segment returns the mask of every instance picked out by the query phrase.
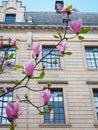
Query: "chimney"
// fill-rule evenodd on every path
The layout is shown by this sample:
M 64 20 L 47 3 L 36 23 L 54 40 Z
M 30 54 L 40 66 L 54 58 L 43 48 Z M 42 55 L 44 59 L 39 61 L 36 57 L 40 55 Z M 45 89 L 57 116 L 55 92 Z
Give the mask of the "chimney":
M 62 10 L 64 5 L 64 2 L 62 1 L 56 1 L 55 4 L 55 9 L 57 13 L 61 13 L 60 9 L 61 10 Z

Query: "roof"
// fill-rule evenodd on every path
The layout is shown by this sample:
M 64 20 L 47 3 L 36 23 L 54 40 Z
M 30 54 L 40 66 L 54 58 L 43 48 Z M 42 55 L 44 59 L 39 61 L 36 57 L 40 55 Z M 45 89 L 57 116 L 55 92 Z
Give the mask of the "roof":
M 21 22 L 11 23 L 0 22 L 0 24 L 14 24 L 19 25 L 17 24 L 22 25 L 61 25 L 61 26 L 65 24 L 63 21 L 61 14 L 54 12 L 25 12 L 24 16 L 25 22 Z M 82 18 L 83 24 L 85 26 L 98 26 L 98 12 L 87 12 L 89 13 L 85 12 L 80 12 L 82 13 L 74 13 L 70 15 L 70 19 L 75 20 L 80 19 L 78 18 Z M 33 21 L 31 22 L 26 22 L 26 20 L 28 17 L 32 17 Z
M 25 15 L 25 19 L 27 19 L 27 17 L 31 16 L 33 20 L 33 24 L 38 25 L 62 25 L 64 24 L 62 18 L 61 14 L 59 14 L 55 12 L 26 12 Z M 80 18 L 82 18 L 83 24 L 84 25 L 98 25 L 98 14 L 97 12 L 95 13 L 90 12 L 92 13 L 89 12 L 89 13 L 84 12 L 82 13 L 75 13 L 70 15 L 70 17 L 72 20 L 76 20 Z

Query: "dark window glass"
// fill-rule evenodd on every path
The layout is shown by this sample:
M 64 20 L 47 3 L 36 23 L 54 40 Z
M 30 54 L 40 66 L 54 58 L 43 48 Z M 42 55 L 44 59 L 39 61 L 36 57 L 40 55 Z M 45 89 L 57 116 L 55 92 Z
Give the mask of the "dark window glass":
M 5 118 L 3 117 L 6 117 L 6 113 L 5 109 L 7 105 L 8 100 L 9 101 L 12 101 L 13 94 L 14 93 L 10 92 L 4 96 L 0 98 L 0 124 L 9 124 L 9 121 Z
M 6 14 L 5 21 L 7 23 L 15 23 L 16 19 L 16 15 L 14 14 Z
M 55 48 L 52 52 L 52 53 L 48 55 L 44 58 L 43 62 L 42 63 L 44 67 L 45 65 L 45 68 L 61 68 L 60 61 L 60 57 L 56 55 L 58 55 L 58 49 Z M 48 53 L 49 53 L 52 48 L 51 46 L 44 46 L 42 49 L 42 56 L 44 56 Z
M 98 67 L 98 46 L 97 48 L 93 47 L 86 47 L 86 57 L 89 70 L 90 69 L 97 69 Z
M 62 90 L 51 90 L 51 93 L 56 94 L 56 96 L 51 98 L 50 103 L 52 105 L 57 107 L 55 108 L 50 112 L 44 115 L 44 123 L 54 124 L 58 123 L 56 124 L 64 124 L 65 122 L 65 118 L 64 107 L 63 94 Z

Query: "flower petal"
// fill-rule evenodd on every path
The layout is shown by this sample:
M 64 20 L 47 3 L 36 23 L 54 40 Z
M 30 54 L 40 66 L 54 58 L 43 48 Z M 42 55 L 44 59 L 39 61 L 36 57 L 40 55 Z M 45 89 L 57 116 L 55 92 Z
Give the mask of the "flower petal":
M 24 65 L 24 69 L 28 76 L 32 76 L 34 71 L 34 63 L 32 59 L 30 60 Z
M 19 101 L 17 100 L 14 104 L 14 113 L 17 118 L 18 116 L 20 106 L 19 105 Z

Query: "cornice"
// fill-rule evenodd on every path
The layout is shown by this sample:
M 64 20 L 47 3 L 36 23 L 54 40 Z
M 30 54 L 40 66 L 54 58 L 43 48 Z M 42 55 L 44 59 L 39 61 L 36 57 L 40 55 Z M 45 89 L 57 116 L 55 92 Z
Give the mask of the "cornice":
M 60 25 L 32 25 L 28 24 L 30 25 L 18 24 L 0 24 L 0 28 L 3 29 L 36 29 L 34 30 L 40 29 L 44 30 L 45 29 L 50 29 L 48 30 L 55 29 L 64 29 L 64 26 Z
M 0 29 L 24 29 L 22 30 L 27 29 L 32 29 L 36 30 L 40 29 L 44 30 L 47 29 L 51 30 L 54 29 L 58 30 L 57 29 L 63 30 L 65 28 L 64 25 L 40 25 L 26 24 L 0 24 Z M 85 27 L 89 27 L 91 31 L 98 31 L 98 26 L 82 26 Z

